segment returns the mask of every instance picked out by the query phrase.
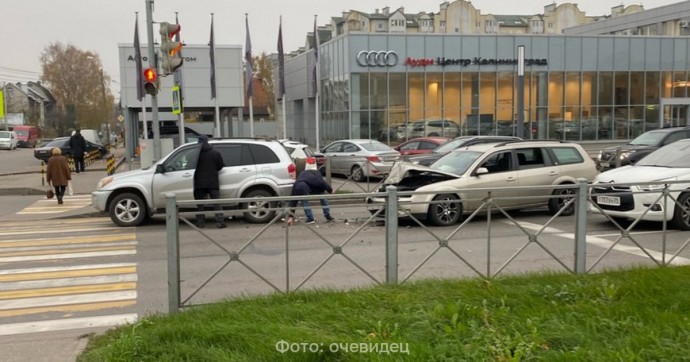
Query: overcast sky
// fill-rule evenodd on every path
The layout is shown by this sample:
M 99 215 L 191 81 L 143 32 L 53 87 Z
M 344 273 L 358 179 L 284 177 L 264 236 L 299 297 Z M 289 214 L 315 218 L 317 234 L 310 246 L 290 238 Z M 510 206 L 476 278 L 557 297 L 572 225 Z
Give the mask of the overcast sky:
M 118 43 L 133 43 L 135 12 L 139 12 L 139 28 L 142 44 L 146 43 L 146 0 L 2 0 L 2 18 L 0 22 L 0 42 L 3 46 L 0 56 L 0 83 L 38 80 L 41 72 L 39 55 L 50 42 L 60 42 L 74 45 L 82 50 L 96 52 L 102 57 L 105 72 L 115 81 L 111 87 L 117 98 L 119 89 Z M 210 28 L 210 13 L 215 13 L 215 38 L 217 44 L 245 45 L 245 13 L 248 13 L 253 54 L 277 52 L 277 36 L 280 15 L 283 20 L 283 40 L 286 53 L 305 45 L 306 34 L 313 29 L 314 15 L 318 15 L 318 25 L 326 25 L 331 18 L 351 9 L 369 13 L 387 6 L 394 10 L 402 6 L 406 13 L 437 12 L 442 1 L 416 0 L 269 0 L 155 0 L 153 18 L 157 22 L 174 22 L 175 12 L 179 13 L 182 41 L 189 44 L 208 44 Z M 525 15 L 541 13 L 550 0 L 473 0 L 472 4 L 484 14 L 514 14 Z M 573 2 L 589 16 L 610 14 L 611 8 L 622 4 L 626 6 L 639 3 L 616 0 L 581 0 Z M 648 9 L 679 2 L 679 0 L 647 0 L 640 3 Z M 157 27 L 154 27 L 154 35 L 158 38 Z

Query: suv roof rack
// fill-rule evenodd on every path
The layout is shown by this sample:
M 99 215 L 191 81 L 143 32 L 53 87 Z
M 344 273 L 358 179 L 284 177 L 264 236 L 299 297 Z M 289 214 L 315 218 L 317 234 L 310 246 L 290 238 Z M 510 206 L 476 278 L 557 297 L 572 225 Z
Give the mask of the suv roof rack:
M 568 143 L 572 143 L 563 140 L 547 139 L 533 139 L 527 140 L 521 139 L 519 140 L 513 140 L 502 142 L 498 144 L 497 144 L 493 147 L 499 147 L 504 146 L 508 144 L 515 143 L 519 143 L 540 142 L 549 142 Z

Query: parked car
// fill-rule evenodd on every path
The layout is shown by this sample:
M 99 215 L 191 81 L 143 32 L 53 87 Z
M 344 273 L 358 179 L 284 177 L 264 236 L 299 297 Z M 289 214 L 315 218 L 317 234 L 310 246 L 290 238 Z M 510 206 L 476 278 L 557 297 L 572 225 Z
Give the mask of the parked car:
M 431 152 L 432 150 L 445 143 L 448 142 L 449 138 L 443 137 L 419 137 L 407 141 L 393 148 L 402 154 L 400 155 L 413 155 L 426 154 Z
M 423 120 L 411 122 L 398 128 L 398 139 L 402 140 L 420 137 L 446 137 L 450 138 L 460 136 L 460 126 L 456 123 L 450 120 L 444 119 L 437 119 L 433 120 Z
M 399 191 L 423 191 L 432 193 L 400 197 L 401 210 L 406 209 L 415 217 L 436 225 L 445 226 L 457 223 L 462 215 L 474 212 L 482 205 L 486 197 L 486 191 L 471 191 L 478 188 L 493 189 L 492 195 L 504 210 L 547 206 L 550 212 L 554 214 L 560 211 L 572 196 L 573 190 L 564 188 L 548 189 L 533 186 L 544 186 L 574 184 L 578 178 L 593 180 L 596 174 L 595 164 L 580 145 L 553 141 L 513 141 L 509 142 L 475 144 L 452 152 L 443 157 L 429 167 L 403 162 L 396 163 L 380 191 L 384 191 L 387 185 L 396 185 Z M 386 200 L 382 198 L 369 198 L 368 202 L 372 212 L 381 207 Z M 570 215 L 574 213 L 573 204 L 561 211 L 561 215 Z M 534 187 L 520 190 L 504 189 L 512 186 Z
M 318 168 L 322 174 L 325 174 L 325 157 L 322 153 L 318 153 L 311 150 L 308 145 L 295 141 L 282 139 L 284 140 L 279 140 L 287 150 L 293 160 L 294 161 L 298 159 L 306 159 L 311 157 L 315 159 Z
M 13 150 L 17 148 L 18 138 L 17 139 L 17 134 L 13 131 L 0 131 L 0 148 L 4 149 Z
M 646 132 L 624 145 L 606 148 L 599 153 L 598 158 L 598 166 L 601 170 L 634 164 L 659 148 L 682 139 L 690 138 L 690 127 L 669 127 L 651 130 Z
M 326 157 L 330 158 L 331 172 L 337 174 L 351 175 L 352 179 L 358 182 L 363 181 L 368 177 L 381 177 L 387 175 L 394 162 L 398 160 L 400 156 L 399 152 L 378 141 L 367 139 L 349 139 L 347 140 L 335 141 L 323 148 L 322 152 Z
M 608 215 L 615 219 L 639 219 L 650 221 L 661 221 L 666 220 L 680 230 L 690 230 L 690 139 L 683 139 L 659 148 L 634 164 L 602 172 L 594 180 L 590 195 L 592 203 L 589 207 L 590 212 Z M 669 184 L 670 198 L 660 197 L 665 186 L 661 183 L 651 184 L 664 181 L 682 181 L 682 183 Z M 637 184 L 635 185 L 615 185 L 617 184 Z
M 108 212 L 112 221 L 117 225 L 126 227 L 139 225 L 150 216 L 165 211 L 165 193 L 174 193 L 179 201 L 193 200 L 193 177 L 201 145 L 196 143 L 182 145 L 167 155 L 150 167 L 117 174 L 101 179 L 92 195 L 92 203 L 99 211 Z M 296 167 L 285 148 L 276 140 L 241 139 L 212 139 L 208 141 L 222 156 L 226 166 L 219 172 L 220 184 L 220 198 L 255 198 L 275 196 L 289 196 L 295 179 Z M 247 203 L 224 205 L 227 209 L 240 209 L 229 213 L 243 216 L 247 221 L 253 223 L 265 223 L 275 218 L 274 203 L 252 201 Z
M 428 166 L 450 152 L 461 147 L 464 147 L 475 144 L 484 143 L 521 140 L 519 137 L 505 136 L 460 136 L 439 146 L 431 151 L 430 153 L 422 155 L 410 157 L 409 161 L 415 164 L 426 166 Z
M 34 157 L 39 160 L 47 162 L 49 157 L 52 155 L 52 148 L 59 147 L 62 151 L 62 155 L 68 157 L 72 157 L 72 151 L 69 143 L 70 137 L 61 137 L 53 140 L 46 144 L 45 146 L 34 149 Z M 108 149 L 104 146 L 95 144 L 87 140 L 86 143 L 86 152 L 91 152 L 98 149 L 99 158 L 101 158 L 108 154 Z
M 601 124 L 595 119 L 581 119 L 583 120 L 560 121 L 556 121 L 551 124 L 554 134 L 554 138 L 560 140 L 586 140 L 609 139 L 611 135 L 611 130 Z
M 40 128 L 35 126 L 19 125 L 13 128 L 17 135 L 18 140 L 17 147 L 35 148 L 41 135 Z

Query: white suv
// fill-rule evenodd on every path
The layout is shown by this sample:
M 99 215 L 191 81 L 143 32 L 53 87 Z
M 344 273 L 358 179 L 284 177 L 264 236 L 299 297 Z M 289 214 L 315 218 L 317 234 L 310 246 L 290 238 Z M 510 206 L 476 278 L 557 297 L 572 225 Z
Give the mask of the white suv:
M 200 144 L 184 144 L 173 151 L 151 167 L 117 174 L 103 178 L 92 195 L 92 203 L 99 211 L 108 212 L 113 222 L 120 226 L 136 226 L 155 213 L 165 212 L 165 194 L 173 192 L 178 200 L 193 200 L 193 177 L 199 154 Z M 254 139 L 212 139 L 208 141 L 222 156 L 226 167 L 220 171 L 220 199 L 245 197 L 249 198 L 279 196 L 289 196 L 295 178 L 296 168 L 286 149 L 277 141 Z M 275 212 L 267 209 L 273 206 L 268 203 L 252 202 L 244 204 L 223 206 L 238 208 L 245 211 L 234 212 L 244 216 L 247 221 L 254 223 L 268 222 L 275 216 Z

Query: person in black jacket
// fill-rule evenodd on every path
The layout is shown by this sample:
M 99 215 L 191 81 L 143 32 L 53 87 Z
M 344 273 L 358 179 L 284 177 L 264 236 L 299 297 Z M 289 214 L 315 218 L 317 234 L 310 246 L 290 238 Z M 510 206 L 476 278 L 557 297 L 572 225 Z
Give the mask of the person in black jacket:
M 70 138 L 69 143 L 71 150 L 72 157 L 74 161 L 75 173 L 79 173 L 85 171 L 84 156 L 86 149 L 86 142 L 84 138 L 81 134 L 79 129 L 76 129 L 74 133 Z
M 325 192 L 332 193 L 333 191 L 330 185 L 326 182 L 321 174 L 318 170 L 316 164 L 315 159 L 309 157 L 305 165 L 305 170 L 300 173 L 293 185 L 291 196 L 306 195 L 319 195 Z M 307 219 L 305 223 L 310 224 L 315 223 L 314 217 L 308 200 L 301 200 L 302 206 Z M 330 213 L 329 205 L 327 199 L 320 199 L 320 203 L 322 207 L 324 216 L 329 222 L 334 220 Z M 291 200 L 288 205 L 292 209 L 287 221 L 288 225 L 292 225 L 294 221 L 294 208 L 297 204 L 297 200 Z
M 197 140 L 201 144 L 201 148 L 193 179 L 194 183 L 193 191 L 195 200 L 203 200 L 208 195 L 210 199 L 220 199 L 219 187 L 219 179 L 218 174 L 225 166 L 222 156 L 208 142 L 208 137 L 202 135 Z M 219 228 L 225 228 L 226 226 L 223 213 L 217 212 L 215 215 L 216 226 Z M 201 228 L 205 227 L 205 214 L 196 214 L 196 223 L 197 227 Z M 198 204 L 198 211 L 205 211 L 204 204 Z M 214 209 L 218 212 L 222 209 L 220 204 L 215 204 Z

